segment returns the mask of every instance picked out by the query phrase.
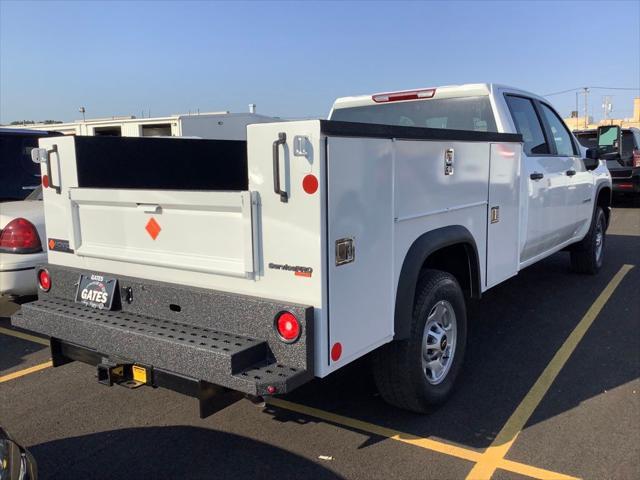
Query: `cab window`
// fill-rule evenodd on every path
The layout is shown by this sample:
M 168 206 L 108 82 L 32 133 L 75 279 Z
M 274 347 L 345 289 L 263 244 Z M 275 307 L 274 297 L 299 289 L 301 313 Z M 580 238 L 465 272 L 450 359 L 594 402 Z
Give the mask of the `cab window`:
M 331 120 L 401 126 L 493 132 L 497 132 L 497 129 L 491 104 L 488 96 L 480 96 L 476 97 L 460 97 L 398 102 L 336 109 L 332 112 Z
M 531 100 L 527 98 L 511 95 L 507 95 L 506 100 L 514 122 L 517 132 L 523 136 L 524 146 L 525 153 L 530 156 L 549 154 L 550 152 L 549 146 L 545 138 L 542 126 Z
M 575 147 L 568 129 L 564 123 L 555 112 L 547 104 L 541 104 L 542 113 L 551 131 L 552 137 L 551 141 L 555 144 L 557 156 L 571 156 L 576 155 Z
M 623 129 L 622 133 L 621 156 L 622 160 L 630 161 L 633 157 L 633 151 L 635 147 L 634 142 L 634 137 L 633 132 L 629 130 L 625 131 Z

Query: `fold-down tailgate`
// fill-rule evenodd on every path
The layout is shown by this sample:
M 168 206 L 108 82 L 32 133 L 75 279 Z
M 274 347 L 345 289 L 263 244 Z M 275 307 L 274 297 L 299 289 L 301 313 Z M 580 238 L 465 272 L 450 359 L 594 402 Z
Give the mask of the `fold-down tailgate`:
M 78 256 L 92 257 L 193 271 L 248 277 L 254 273 L 254 241 L 255 201 L 249 191 L 230 192 L 176 191 L 128 190 L 73 188 L 69 190 L 72 216 L 71 223 L 71 247 Z

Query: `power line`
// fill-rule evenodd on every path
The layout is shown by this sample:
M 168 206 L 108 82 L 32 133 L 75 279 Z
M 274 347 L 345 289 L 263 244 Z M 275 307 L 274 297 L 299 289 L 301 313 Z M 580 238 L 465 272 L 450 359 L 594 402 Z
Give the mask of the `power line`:
M 572 92 L 577 91 L 582 89 L 582 87 L 578 88 L 574 88 L 557 92 L 555 92 L 543 95 L 545 97 L 557 95 Z
M 635 88 L 619 87 L 603 87 L 598 86 L 594 87 L 581 87 L 569 89 L 557 92 L 554 92 L 543 95 L 545 97 L 563 94 L 576 91 L 583 90 L 586 88 L 591 89 L 617 90 L 640 91 L 640 87 Z
M 597 89 L 616 90 L 632 90 L 630 91 L 636 90 L 640 90 L 640 87 L 633 88 L 619 87 L 590 87 L 588 88 Z

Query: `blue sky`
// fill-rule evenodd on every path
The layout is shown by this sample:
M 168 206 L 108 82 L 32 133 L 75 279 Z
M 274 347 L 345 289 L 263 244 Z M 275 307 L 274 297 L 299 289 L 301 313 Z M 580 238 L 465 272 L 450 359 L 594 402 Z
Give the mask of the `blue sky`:
M 561 2 L 265 2 L 100 2 L 96 1 L 38 2 L 0 0 L 0 123 L 21 119 L 50 119 L 71 120 L 79 118 L 78 106 L 86 106 L 87 118 L 148 112 L 153 116 L 190 111 L 246 111 L 249 103 L 257 103 L 259 113 L 288 117 L 325 116 L 337 96 L 430 86 L 484 81 L 510 84 L 542 94 L 583 86 L 640 87 L 640 1 L 600 2 L 573 1 Z M 631 116 L 632 99 L 638 92 L 594 90 L 590 96 L 591 113 L 600 118 L 602 95 L 613 94 L 614 116 Z M 549 97 L 564 116 L 575 108 L 575 93 Z

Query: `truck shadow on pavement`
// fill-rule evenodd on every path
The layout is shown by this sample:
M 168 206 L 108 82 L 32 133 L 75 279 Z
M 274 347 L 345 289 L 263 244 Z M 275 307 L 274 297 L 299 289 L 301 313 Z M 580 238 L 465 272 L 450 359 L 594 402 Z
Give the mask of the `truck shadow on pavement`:
M 640 194 L 613 194 L 613 207 L 617 209 L 622 208 L 628 209 L 640 207 Z
M 274 446 L 242 436 L 209 429 L 186 426 L 167 426 L 116 430 L 56 440 L 28 447 L 38 463 L 39 479 L 96 479 L 151 478 L 155 479 L 182 478 L 198 479 L 225 478 L 293 478 L 338 479 L 343 478 L 334 472 L 305 458 Z
M 31 342 L 12 338 L 8 339 L 3 337 L 0 340 L 0 375 L 4 372 L 8 371 L 17 367 L 26 366 L 29 356 L 37 352 L 47 349 L 48 351 L 48 347 Z
M 40 344 L 2 334 L 0 334 L 0 375 L 4 372 L 26 364 L 29 356 L 48 348 Z M 0 297 L 0 327 L 11 330 L 10 317 L 16 311 L 20 309 L 19 305 L 36 299 L 36 297 L 24 297 L 17 299 L 13 302 L 9 302 L 9 299 L 5 297 Z
M 487 448 L 563 343 L 601 292 L 623 264 L 637 264 L 638 237 L 608 236 L 608 259 L 598 276 L 583 276 L 570 273 L 568 253 L 561 252 L 521 272 L 518 276 L 487 292 L 481 301 L 473 301 L 468 307 L 472 326 L 464 369 L 453 397 L 441 407 L 426 415 L 413 414 L 387 405 L 378 395 L 366 358 L 321 380 L 316 380 L 287 396 L 288 400 L 418 436 L 439 439 L 479 449 Z M 547 394 L 552 401 L 543 402 L 530 422 L 541 422 L 574 408 L 582 402 L 640 377 L 639 368 L 640 336 L 621 332 L 638 332 L 640 328 L 640 304 L 636 296 L 640 281 L 640 265 L 627 275 L 578 346 Z M 270 411 L 276 421 L 314 421 L 294 413 L 273 407 Z

